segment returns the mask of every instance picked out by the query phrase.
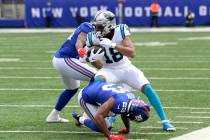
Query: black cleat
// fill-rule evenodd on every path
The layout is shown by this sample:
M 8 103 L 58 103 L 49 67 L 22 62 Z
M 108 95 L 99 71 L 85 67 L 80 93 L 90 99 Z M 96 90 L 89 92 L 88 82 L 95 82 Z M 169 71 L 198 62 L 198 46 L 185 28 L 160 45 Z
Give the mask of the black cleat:
M 72 116 L 75 120 L 75 125 L 79 127 L 83 126 L 82 125 L 79 121 L 80 116 L 81 117 L 79 113 L 75 112 L 74 113 L 73 111 Z

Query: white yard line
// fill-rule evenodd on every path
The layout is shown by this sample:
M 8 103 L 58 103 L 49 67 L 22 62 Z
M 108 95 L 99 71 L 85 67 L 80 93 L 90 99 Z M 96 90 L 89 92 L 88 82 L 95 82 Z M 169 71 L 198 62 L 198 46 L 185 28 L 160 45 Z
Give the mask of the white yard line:
M 163 46 L 176 45 L 179 43 L 175 42 L 162 42 L 156 41 L 154 42 L 134 42 L 133 45 L 138 46 Z
M 148 79 L 155 80 L 210 80 L 210 78 L 208 77 L 148 77 Z M 33 76 L 31 77 L 27 76 L 29 77 L 21 76 L 0 76 L 0 79 L 60 79 L 60 77 L 49 77 Z
M 0 62 L 16 62 L 21 60 L 18 58 L 0 58 Z
M 210 119 L 210 117 L 206 116 L 175 116 L 178 118 L 186 118 L 199 119 Z
M 189 112 L 192 114 L 209 114 L 210 112 Z
M 14 107 L 27 108 L 52 108 L 55 106 L 53 105 L 13 105 L 9 104 L 11 105 L 7 104 L 1 104 L 0 107 Z M 65 107 L 74 108 L 78 108 L 81 106 L 75 105 L 76 106 L 72 105 L 71 106 L 67 106 Z
M 203 55 L 173 55 L 175 56 L 171 55 L 163 55 L 159 54 L 161 55 L 145 55 L 143 56 L 139 55 L 134 58 L 210 58 L 210 56 L 206 55 L 201 56 Z
M 182 38 L 177 39 L 179 40 L 184 40 L 188 41 L 201 40 L 210 40 L 210 36 L 202 36 L 198 37 L 192 37 Z
M 3 131 L 5 130 L 0 130 L 0 133 L 48 133 L 63 134 L 97 134 L 97 132 L 89 132 L 73 131 L 37 131 L 21 130 L 16 130 L 13 131 L 11 130 L 12 131 L 8 130 Z M 131 132 L 131 134 L 135 134 L 150 135 L 170 135 L 170 133 L 163 133 L 165 132 L 161 133 L 152 133 L 148 132 L 148 133 L 135 132 Z M 113 132 L 116 133 L 118 132 Z
M 0 91 L 60 91 L 64 89 L 40 89 L 32 88 L 34 89 L 26 88 L 28 89 L 24 88 L 0 88 Z
M 143 70 L 147 70 L 162 71 L 210 71 L 210 68 L 140 68 Z M 55 68 L 49 67 L 0 67 L 0 69 L 9 70 L 50 70 Z
M 210 61 L 191 61 L 187 60 L 177 61 L 178 60 L 171 61 L 173 60 L 167 61 L 169 60 L 161 61 L 157 61 L 143 60 L 133 60 L 132 63 L 210 63 Z M 20 60 L 19 62 L 21 62 Z
M 30 77 L 20 76 L 0 76 L 0 79 L 60 79 L 60 77 L 46 77 L 34 76 Z
M 176 124 L 202 124 L 204 122 L 200 122 L 192 121 L 194 122 L 186 121 L 176 121 L 171 123 Z
M 0 104 L 0 107 L 18 107 L 33 108 L 41 108 L 39 107 L 44 108 L 54 107 L 54 105 L 28 105 L 14 104 Z M 175 109 L 188 110 L 192 109 L 193 110 L 205 110 L 210 109 L 210 108 L 202 108 L 198 107 L 200 108 L 192 107 L 163 107 L 166 109 Z M 75 105 L 69 105 L 71 106 L 67 106 L 65 107 L 74 108 L 78 108 L 81 106 Z
M 175 107 L 163 107 L 166 109 L 184 109 L 189 110 L 191 109 L 196 110 L 208 110 L 206 109 L 210 110 L 210 107 L 179 107 L 173 106 Z
M 0 88 L 0 91 L 59 91 L 64 89 L 51 89 L 53 88 L 49 89 L 45 89 L 33 88 L 29 89 L 31 88 Z M 160 89 L 156 89 L 156 91 L 165 92 L 210 92 L 210 90 L 169 90 L 165 89 L 167 90 Z
M 149 77 L 149 79 L 156 80 L 210 80 L 210 78 L 208 77 Z
M 49 67 L 0 67 L 0 69 L 9 70 L 50 70 L 55 68 Z
M 191 132 L 192 133 L 185 134 L 181 136 L 169 139 L 172 140 L 210 140 L 210 127 L 206 127 L 208 128 L 205 128 Z
M 155 91 L 164 92 L 210 92 L 210 90 L 181 90 L 183 89 L 177 90 L 164 90 L 158 89 Z
M 148 126 L 144 126 L 146 127 L 141 127 L 139 128 L 146 129 L 162 129 L 162 127 L 158 127 Z M 187 130 L 189 128 L 183 127 L 176 127 L 177 129 L 182 130 Z
M 140 68 L 143 70 L 147 70 L 162 71 L 210 71 L 210 68 Z
M 193 121 L 170 121 L 174 124 L 202 124 L 204 122 L 202 122 L 198 121 L 200 122 L 195 121 L 191 122 Z M 158 121 L 158 123 L 163 123 L 159 121 Z
M 131 62 L 136 63 L 210 63 L 210 61 L 204 61 L 198 60 L 200 61 L 194 60 L 196 61 L 184 60 L 180 61 L 174 60 L 175 61 L 171 60 L 170 61 L 166 60 L 162 61 L 161 59 L 161 61 L 157 61 L 143 60 L 134 60 Z M 52 61 L 48 60 L 49 61 L 45 60 L 18 60 L 20 61 L 16 61 L 14 62 L 23 63 L 52 63 Z M 13 62 L 12 60 L 11 62 Z

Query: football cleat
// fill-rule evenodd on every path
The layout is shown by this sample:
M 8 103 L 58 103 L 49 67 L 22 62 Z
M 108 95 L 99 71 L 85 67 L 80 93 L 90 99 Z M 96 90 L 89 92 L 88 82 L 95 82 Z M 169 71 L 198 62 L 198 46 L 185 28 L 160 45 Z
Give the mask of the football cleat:
M 174 131 L 172 132 L 176 131 L 176 129 L 173 125 L 168 122 L 164 122 L 163 125 L 163 130 L 166 131 Z
M 65 123 L 69 122 L 69 120 L 61 117 L 60 118 L 59 114 L 55 115 L 49 114 L 46 120 L 46 122 L 51 123 Z
M 72 116 L 75 120 L 75 125 L 79 127 L 82 126 L 82 123 L 79 122 L 79 118 L 81 117 L 79 113 L 75 112 L 74 113 L 73 111 Z

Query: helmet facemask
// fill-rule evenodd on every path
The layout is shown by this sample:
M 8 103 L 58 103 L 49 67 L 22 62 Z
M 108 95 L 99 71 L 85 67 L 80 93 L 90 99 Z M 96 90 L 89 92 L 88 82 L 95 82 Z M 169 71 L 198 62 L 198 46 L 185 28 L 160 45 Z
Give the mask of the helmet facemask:
M 112 29 L 114 29 L 116 26 L 116 21 L 115 16 L 112 12 L 108 11 L 98 11 L 95 16 L 93 21 L 92 24 L 95 30 L 94 32 L 97 38 L 98 37 L 103 37 L 110 33 Z
M 146 121 L 149 117 L 150 108 L 149 107 L 146 103 L 143 102 L 145 101 L 135 99 L 133 100 L 131 100 L 129 110 L 127 116 L 130 120 L 137 122 L 142 122 Z

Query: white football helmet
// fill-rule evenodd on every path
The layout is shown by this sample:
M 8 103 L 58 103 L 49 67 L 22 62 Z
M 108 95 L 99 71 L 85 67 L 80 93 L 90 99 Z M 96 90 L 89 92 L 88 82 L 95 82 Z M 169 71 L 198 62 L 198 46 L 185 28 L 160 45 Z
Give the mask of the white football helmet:
M 109 33 L 110 33 L 110 31 L 116 27 L 116 20 L 115 16 L 112 12 L 108 11 L 101 10 L 99 11 L 95 14 L 94 20 L 93 18 L 92 24 L 95 30 L 94 32 L 96 35 L 96 37 L 103 37 Z

